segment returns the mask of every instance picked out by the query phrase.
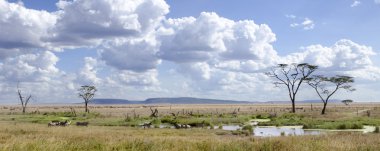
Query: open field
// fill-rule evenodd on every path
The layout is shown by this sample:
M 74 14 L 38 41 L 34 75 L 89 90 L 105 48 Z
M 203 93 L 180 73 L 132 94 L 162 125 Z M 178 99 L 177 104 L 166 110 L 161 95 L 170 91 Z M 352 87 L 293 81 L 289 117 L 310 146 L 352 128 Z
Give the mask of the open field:
M 161 115 L 180 112 L 180 113 L 189 112 L 204 114 L 209 113 L 232 113 L 236 109 L 240 109 L 239 113 L 242 114 L 271 113 L 280 113 L 289 112 L 291 105 L 287 102 L 283 104 L 212 104 L 206 105 L 208 104 L 174 105 L 165 104 L 151 105 L 90 105 L 89 107 L 90 111 L 95 112 L 114 117 L 122 117 L 128 114 L 137 114 L 143 116 L 151 115 L 149 107 L 157 108 Z M 327 111 L 328 115 L 344 112 L 356 114 L 356 113 L 361 114 L 368 110 L 373 111 L 373 115 L 380 117 L 380 103 L 353 103 L 347 106 L 338 102 L 337 104 L 328 104 Z M 56 105 L 33 105 L 33 104 L 28 107 L 28 112 L 66 112 L 71 111 L 72 108 L 80 112 L 84 111 L 84 104 Z M 297 112 L 303 114 L 319 116 L 322 107 L 322 103 L 302 103 L 295 106 L 298 108 Z M 21 108 L 20 106 L 12 105 L 0 105 L 0 114 L 11 114 L 20 112 Z
M 154 151 L 167 150 L 177 151 L 184 150 L 201 150 L 205 151 L 214 150 L 223 150 L 227 151 L 236 150 L 266 150 L 270 151 L 281 150 L 343 150 L 380 150 L 380 142 L 378 134 L 369 134 L 347 133 L 334 134 L 315 136 L 295 136 L 287 137 L 259 138 L 243 136 L 221 135 L 217 135 L 217 130 L 195 129 L 183 129 L 179 130 L 167 129 L 151 129 L 145 130 L 140 128 L 118 127 L 100 127 L 96 126 L 84 127 L 77 127 L 73 126 L 67 127 L 51 127 L 49 128 L 44 125 L 38 124 L 15 124 L 0 122 L 0 137 L 1 150 L 48 150 L 52 151 L 57 150 L 150 150 Z
M 380 104 L 354 104 L 347 106 L 340 104 L 331 104 L 328 108 L 326 115 L 320 115 L 321 104 L 303 104 L 297 105 L 297 114 L 289 114 L 289 104 L 206 105 L 156 105 L 152 106 L 138 105 L 91 105 L 91 114 L 85 114 L 82 105 L 50 105 L 30 106 L 27 110 L 27 114 L 21 114 L 19 106 L 0 106 L 0 150 L 7 150 L 380 150 L 380 133 L 342 132 L 331 132 L 318 135 L 268 137 L 258 137 L 250 135 L 250 128 L 247 124 L 250 120 L 267 119 L 271 121 L 259 123 L 261 125 L 281 126 L 286 125 L 301 125 L 305 128 L 316 129 L 361 129 L 365 125 L 380 126 Z M 48 127 L 47 123 L 54 120 L 78 122 L 86 121 L 90 123 L 88 127 L 80 127 L 74 125 L 63 127 Z M 219 129 L 208 129 L 212 126 L 238 124 L 248 128 L 235 131 L 227 131 Z M 187 124 L 193 127 L 189 129 L 157 128 L 162 124 Z M 151 122 L 155 128 L 144 129 L 139 126 L 147 122 Z M 158 117 L 149 117 L 151 113 L 150 107 L 158 110 Z

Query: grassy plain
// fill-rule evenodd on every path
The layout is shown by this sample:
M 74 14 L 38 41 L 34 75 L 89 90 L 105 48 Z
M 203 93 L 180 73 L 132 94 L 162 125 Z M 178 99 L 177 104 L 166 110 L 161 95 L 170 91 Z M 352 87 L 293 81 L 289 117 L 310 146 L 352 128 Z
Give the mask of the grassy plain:
M 91 114 L 84 114 L 82 105 L 49 105 L 29 106 L 27 115 L 20 114 L 20 108 L 16 106 L 0 106 L 0 150 L 133 150 L 229 150 L 351 150 L 380 150 L 380 135 L 376 133 L 363 134 L 356 132 L 335 132 L 310 136 L 286 136 L 266 138 L 242 135 L 232 132 L 216 129 L 199 128 L 183 129 L 155 128 L 145 129 L 138 126 L 145 122 L 153 122 L 153 124 L 171 123 L 190 124 L 195 125 L 203 122 L 207 125 L 240 124 L 244 125 L 248 121 L 254 119 L 272 119 L 267 123 L 259 123 L 265 125 L 302 125 L 306 128 L 341 129 L 362 128 L 363 125 L 380 126 L 380 104 L 371 104 L 353 104 L 349 106 L 338 104 L 330 104 L 326 115 L 320 115 L 321 104 L 306 104 L 298 105 L 297 114 L 289 114 L 289 104 L 250 104 L 244 105 L 240 104 L 232 105 L 158 105 L 154 106 L 136 105 L 101 105 L 91 106 Z M 53 120 L 90 121 L 89 127 L 78 127 L 74 125 L 66 127 L 48 127 L 47 123 Z M 150 117 L 150 108 L 159 110 L 159 118 Z

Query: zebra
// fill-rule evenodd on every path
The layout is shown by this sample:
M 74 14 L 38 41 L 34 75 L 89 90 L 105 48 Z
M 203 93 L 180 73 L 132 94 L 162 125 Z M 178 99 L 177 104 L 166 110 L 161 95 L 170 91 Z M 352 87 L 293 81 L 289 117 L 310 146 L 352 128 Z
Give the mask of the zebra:
M 89 123 L 90 122 L 76 122 L 76 126 L 86 126 L 87 127 Z
M 146 122 L 140 125 L 141 126 L 145 129 L 146 128 L 150 128 L 152 124 L 152 122 L 148 122 L 150 123 Z

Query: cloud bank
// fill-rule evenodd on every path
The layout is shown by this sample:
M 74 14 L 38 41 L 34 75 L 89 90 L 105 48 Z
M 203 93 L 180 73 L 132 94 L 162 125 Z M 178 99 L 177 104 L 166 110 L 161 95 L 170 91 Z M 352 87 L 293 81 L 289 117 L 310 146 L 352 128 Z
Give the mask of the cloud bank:
M 251 20 L 232 20 L 221 16 L 213 12 L 203 12 L 196 17 L 169 18 L 165 17 L 169 12 L 169 5 L 163 0 L 138 0 L 134 1 L 114 0 L 103 0 L 95 1 L 89 0 L 61 1 L 57 3 L 58 11 L 51 12 L 29 9 L 22 5 L 0 0 L 0 77 L 0 94 L 7 94 L 2 96 L 1 100 L 14 100 L 16 96 L 8 95 L 13 92 L 16 82 L 21 82 L 26 88 L 30 88 L 40 100 L 47 101 L 51 98 L 48 94 L 54 94 L 58 101 L 75 98 L 76 88 L 84 84 L 93 84 L 99 87 L 99 97 L 124 97 L 141 98 L 159 96 L 176 96 L 181 93 L 198 97 L 208 97 L 232 99 L 237 98 L 247 100 L 285 100 L 287 95 L 270 85 L 271 79 L 262 74 L 271 67 L 280 63 L 301 63 L 306 62 L 320 66 L 320 72 L 332 74 L 347 74 L 353 76 L 362 82 L 369 81 L 380 82 L 380 69 L 372 60 L 378 54 L 369 46 L 359 44 L 347 39 L 342 39 L 329 46 L 325 46 L 318 44 L 303 47 L 291 54 L 280 56 L 273 46 L 277 39 L 275 34 L 267 24 L 258 24 Z M 83 58 L 84 64 L 79 67 L 77 72 L 66 72 L 57 66 L 60 59 L 56 54 L 63 51 L 81 51 L 80 48 L 93 49 L 99 56 Z M 304 18 L 301 22 L 291 24 L 291 27 L 297 27 L 307 30 L 312 30 L 316 25 L 310 18 Z M 286 15 L 291 19 L 297 19 L 295 15 Z M 177 79 L 171 77 L 182 77 Z

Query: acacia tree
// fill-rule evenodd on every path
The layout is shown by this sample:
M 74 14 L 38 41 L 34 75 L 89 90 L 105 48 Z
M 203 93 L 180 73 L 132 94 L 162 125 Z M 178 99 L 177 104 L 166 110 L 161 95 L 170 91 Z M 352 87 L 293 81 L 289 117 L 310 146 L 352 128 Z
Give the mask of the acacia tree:
M 340 101 L 346 105 L 348 105 L 354 101 L 352 100 L 349 99 L 345 100 Z
M 354 81 L 353 77 L 347 76 L 343 76 L 339 75 L 332 77 L 326 77 L 321 75 L 317 75 L 312 77 L 307 80 L 308 84 L 313 88 L 320 98 L 323 103 L 323 108 L 321 114 L 325 114 L 326 108 L 327 105 L 330 98 L 340 89 L 344 89 L 351 92 L 351 91 L 355 91 L 355 90 L 351 85 Z
M 29 102 L 32 97 L 32 96 L 30 93 L 27 97 L 23 97 L 22 94 L 21 90 L 19 86 L 19 82 L 17 85 L 18 94 L 19 98 L 22 108 L 22 113 L 25 114 L 27 106 Z
M 94 97 L 95 93 L 97 90 L 95 86 L 91 86 L 85 85 L 83 87 L 82 85 L 80 89 L 78 89 L 79 93 L 79 97 L 83 98 L 84 99 L 85 107 L 85 112 L 89 113 L 88 104 L 92 99 Z
M 288 94 L 292 103 L 292 112 L 295 113 L 295 104 L 296 96 L 298 92 L 301 85 L 308 79 L 314 71 L 318 69 L 318 66 L 305 63 L 298 64 L 292 63 L 294 64 L 278 64 L 278 66 L 274 67 L 273 67 L 271 71 L 266 73 L 266 75 L 275 79 L 277 81 L 273 82 L 276 86 L 277 87 L 280 85 L 285 85 L 288 91 Z

